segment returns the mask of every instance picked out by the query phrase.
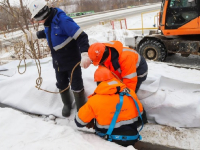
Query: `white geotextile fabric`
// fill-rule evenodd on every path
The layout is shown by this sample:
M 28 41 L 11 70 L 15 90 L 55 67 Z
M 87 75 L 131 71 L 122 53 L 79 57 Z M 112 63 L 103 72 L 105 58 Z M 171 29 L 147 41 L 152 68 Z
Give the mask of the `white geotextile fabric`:
M 21 75 L 18 72 L 17 66 L 19 65 L 19 61 L 15 61 L 10 63 L 3 66 L 5 68 L 9 70 L 0 72 L 0 74 L 8 72 L 11 70 L 15 70 L 16 74 L 9 77 L 0 75 L 0 102 L 21 110 L 32 113 L 37 114 L 50 115 L 54 115 L 58 117 L 62 117 L 61 113 L 63 105 L 61 99 L 60 94 L 55 94 L 49 93 L 39 90 L 35 87 L 36 83 L 36 79 L 38 78 L 38 71 L 34 60 L 27 60 L 26 63 L 27 68 L 25 73 Z M 52 58 L 46 58 L 41 60 L 40 61 L 42 70 L 42 74 L 43 82 L 41 88 L 50 91 L 54 92 L 58 92 L 58 89 L 56 87 L 56 83 L 55 72 L 52 66 Z M 86 75 L 84 74 L 85 70 L 83 70 L 83 74 L 84 78 L 84 83 L 87 82 L 87 86 L 85 89 L 87 96 L 93 92 L 96 86 L 92 79 L 95 68 L 91 67 L 93 68 L 87 70 L 87 75 Z M 22 61 L 20 69 L 20 73 L 24 72 L 24 64 Z M 90 75 L 89 77 L 86 76 Z
M 147 116 L 149 121 L 171 126 L 182 127 L 200 127 L 200 83 L 197 84 L 185 82 L 166 77 L 165 77 L 154 70 L 154 66 L 151 67 L 152 63 L 150 62 L 148 78 L 142 85 L 138 93 L 139 98 L 143 104 L 145 109 L 147 112 Z M 27 60 L 27 66 L 26 73 L 22 75 L 17 73 L 17 66 L 19 63 L 19 61 L 15 61 L 5 65 L 3 67 L 10 70 L 11 69 L 16 68 L 16 73 L 10 77 L 2 76 L 0 74 L 0 102 L 11 106 L 24 111 L 37 114 L 48 115 L 52 114 L 58 117 L 62 117 L 61 114 L 62 107 L 63 105 L 59 94 L 53 94 L 44 92 L 39 90 L 35 88 L 35 81 L 38 76 L 37 69 L 34 60 Z M 51 58 L 46 58 L 41 60 L 43 82 L 41 88 L 51 91 L 58 91 L 55 84 L 56 83 L 55 74 L 52 64 Z M 92 65 L 87 69 L 82 69 L 82 71 L 86 96 L 92 94 L 97 84 L 93 81 L 94 70 L 97 68 Z M 24 72 L 23 63 L 21 69 L 20 67 L 20 72 Z
M 148 120 L 152 121 L 151 122 L 160 124 L 165 125 L 179 127 L 200 127 L 200 84 L 189 83 L 169 78 L 162 76 L 152 76 L 152 74 L 150 74 L 147 79 L 143 84 L 140 91 L 137 93 L 138 97 L 141 101 L 147 113 Z

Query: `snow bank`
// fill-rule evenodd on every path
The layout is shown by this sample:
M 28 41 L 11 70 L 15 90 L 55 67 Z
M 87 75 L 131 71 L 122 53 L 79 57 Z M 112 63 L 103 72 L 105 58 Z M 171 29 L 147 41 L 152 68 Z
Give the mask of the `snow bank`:
M 132 146 L 125 148 L 116 144 L 103 140 L 99 137 L 94 134 L 89 134 L 89 138 L 85 137 L 88 136 L 82 131 L 78 131 L 74 129 L 68 125 L 61 125 L 57 124 L 53 121 L 47 121 L 49 122 L 44 121 L 40 118 L 30 116 L 21 112 L 7 108 L 0 108 L 0 127 L 1 125 L 0 132 L 1 136 L 0 137 L 0 146 L 2 150 L 10 149 L 21 149 L 36 150 L 40 149 L 47 150 L 54 150 L 58 149 L 63 150 L 102 150 L 108 149 L 111 150 L 135 150 Z M 16 129 L 17 126 L 17 131 Z

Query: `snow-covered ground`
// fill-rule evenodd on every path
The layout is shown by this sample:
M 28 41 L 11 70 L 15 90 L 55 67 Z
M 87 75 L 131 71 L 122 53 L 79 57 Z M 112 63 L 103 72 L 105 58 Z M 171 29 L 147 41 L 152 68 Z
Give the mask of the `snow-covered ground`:
M 75 107 L 72 111 L 72 115 L 68 118 L 63 118 L 61 115 L 62 103 L 59 94 L 51 94 L 35 89 L 35 81 L 38 76 L 34 60 L 27 60 L 27 66 L 26 73 L 22 75 L 19 74 L 17 68 L 19 61 L 13 61 L 2 66 L 0 66 L 0 70 L 9 69 L 6 71 L 0 71 L 0 102 L 16 108 L 36 115 L 32 115 L 8 108 L 0 108 L 0 146 L 2 150 L 13 149 L 50 149 L 88 150 L 120 149 L 134 150 L 132 146 L 125 148 L 97 137 L 92 129 L 78 129 L 73 121 L 75 113 Z M 196 70 L 179 68 L 169 66 L 165 63 L 160 63 L 148 61 L 149 70 L 147 79 L 142 85 L 138 93 L 139 98 L 143 104 L 147 112 L 147 116 L 150 123 L 146 125 L 141 133 L 143 137 L 143 141 L 158 144 L 187 149 L 200 149 L 200 71 Z M 120 29 L 116 21 L 116 30 L 113 31 L 109 24 L 93 26 L 84 30 L 89 36 L 90 44 L 99 41 L 119 40 L 124 43 L 124 37 L 140 33 L 139 32 L 129 31 Z M 55 74 L 50 57 L 41 60 L 43 83 L 41 88 L 51 91 L 58 91 L 55 85 Z M 93 75 L 96 68 L 92 65 L 87 69 L 82 69 L 84 83 L 86 96 L 90 95 L 94 90 L 96 85 L 93 81 Z M 183 59 L 177 55 L 168 58 L 167 62 L 183 64 L 190 64 L 200 66 L 199 58 L 195 56 L 191 56 Z M 128 28 L 138 28 L 141 23 L 141 16 L 135 16 L 131 18 L 127 18 Z M 153 27 L 155 12 L 145 16 L 145 27 Z M 7 53 L 1 53 L 0 58 L 7 56 Z M 24 72 L 23 63 L 20 72 Z M 150 124 L 152 123 L 157 123 L 161 125 Z

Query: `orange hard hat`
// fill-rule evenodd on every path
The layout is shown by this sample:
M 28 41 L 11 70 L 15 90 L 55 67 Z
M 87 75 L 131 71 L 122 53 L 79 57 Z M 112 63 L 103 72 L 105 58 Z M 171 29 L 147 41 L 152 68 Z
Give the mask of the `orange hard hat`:
M 95 43 L 91 45 L 88 50 L 88 54 L 91 60 L 96 67 L 97 64 L 98 66 L 102 58 L 106 48 L 105 44 L 101 43 Z
M 94 81 L 97 82 L 106 81 L 111 79 L 115 77 L 109 69 L 105 67 L 101 66 L 100 65 L 96 71 L 95 70 L 94 77 Z

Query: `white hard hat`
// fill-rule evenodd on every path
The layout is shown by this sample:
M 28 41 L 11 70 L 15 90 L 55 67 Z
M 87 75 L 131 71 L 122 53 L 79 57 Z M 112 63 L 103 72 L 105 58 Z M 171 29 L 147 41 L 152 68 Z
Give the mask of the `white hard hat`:
M 28 7 L 32 15 L 31 18 L 35 18 L 34 17 L 43 7 L 47 5 L 47 2 L 44 0 L 33 0 L 29 3 Z

